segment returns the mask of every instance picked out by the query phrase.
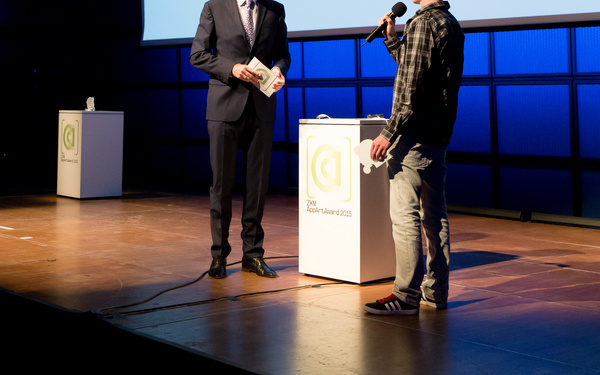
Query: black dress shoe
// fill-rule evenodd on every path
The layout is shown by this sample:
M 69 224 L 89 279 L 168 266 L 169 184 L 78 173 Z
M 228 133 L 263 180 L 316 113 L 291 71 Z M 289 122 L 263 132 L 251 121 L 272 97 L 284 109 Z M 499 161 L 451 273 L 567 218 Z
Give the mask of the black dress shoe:
M 244 271 L 256 273 L 258 276 L 272 278 L 276 278 L 277 276 L 276 272 L 274 271 L 267 265 L 262 257 L 255 257 L 257 258 L 242 259 L 242 270 Z
M 226 258 L 222 256 L 215 256 L 212 261 L 208 274 L 211 277 L 217 279 L 221 279 L 226 277 Z

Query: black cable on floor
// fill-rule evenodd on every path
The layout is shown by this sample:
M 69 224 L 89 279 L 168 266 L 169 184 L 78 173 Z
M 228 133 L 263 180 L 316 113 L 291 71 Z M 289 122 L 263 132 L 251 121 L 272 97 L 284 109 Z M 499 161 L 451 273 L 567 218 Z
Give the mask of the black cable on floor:
M 229 296 L 206 300 L 178 304 L 159 307 L 115 313 L 110 313 L 102 315 L 106 319 L 121 316 L 129 316 L 138 315 L 160 311 L 175 309 L 184 307 L 188 307 L 228 300 L 233 301 L 243 297 L 258 295 L 270 294 L 288 291 L 320 287 L 324 286 L 346 284 L 345 282 L 330 282 L 332 283 L 311 284 L 302 286 L 266 291 L 246 293 L 234 296 Z
M 95 312 L 95 314 L 100 315 L 104 318 L 112 318 L 116 316 L 125 316 L 136 315 L 153 312 L 203 304 L 227 300 L 235 300 L 244 297 L 257 295 L 277 293 L 287 291 L 318 287 L 329 285 L 334 285 L 345 284 L 345 282 L 337 282 L 314 284 L 268 291 L 246 293 L 234 296 L 222 297 L 207 300 L 192 302 L 178 304 L 160 307 L 137 310 L 122 312 L 119 311 L 144 304 L 166 293 L 192 285 L 203 279 L 209 271 L 205 271 L 196 280 L 164 290 L 144 300 L 130 304 L 107 308 Z M 274 259 L 297 258 L 297 256 L 283 256 L 279 257 L 269 257 L 264 259 Z M 242 262 L 240 261 L 226 265 L 232 266 Z

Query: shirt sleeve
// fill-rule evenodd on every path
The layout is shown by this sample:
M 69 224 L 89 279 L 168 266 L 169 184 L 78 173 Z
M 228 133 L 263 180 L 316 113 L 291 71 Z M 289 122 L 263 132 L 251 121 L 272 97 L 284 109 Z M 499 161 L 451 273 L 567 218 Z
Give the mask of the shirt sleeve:
M 410 29 L 403 37 L 402 42 L 396 38 L 385 42 L 388 50 L 398 63 L 398 69 L 394 86 L 393 104 L 391 116 L 381 133 L 382 137 L 393 143 L 414 114 L 414 108 L 424 76 L 431 62 L 431 50 L 433 46 L 433 39 L 430 27 L 424 16 L 413 20 L 410 25 Z M 403 45 L 404 53 L 399 52 L 399 44 Z

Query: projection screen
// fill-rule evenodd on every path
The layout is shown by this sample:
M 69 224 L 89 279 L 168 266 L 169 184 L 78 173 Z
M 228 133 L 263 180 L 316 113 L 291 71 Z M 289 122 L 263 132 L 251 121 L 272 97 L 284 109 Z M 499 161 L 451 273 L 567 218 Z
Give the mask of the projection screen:
M 600 3 L 596 0 L 531 0 L 527 1 L 517 0 L 450 0 L 451 10 L 465 28 L 558 23 L 592 21 L 600 20 Z M 389 13 L 395 1 L 384 0 L 278 0 L 285 5 L 287 17 L 286 21 L 291 39 L 324 36 L 367 35 L 374 29 L 382 15 Z M 206 1 L 200 0 L 143 0 L 143 29 L 142 44 L 146 45 L 190 43 L 195 33 L 201 12 Z M 415 13 L 419 6 L 409 1 L 404 1 L 408 8 L 408 12 L 397 20 L 399 28 Z

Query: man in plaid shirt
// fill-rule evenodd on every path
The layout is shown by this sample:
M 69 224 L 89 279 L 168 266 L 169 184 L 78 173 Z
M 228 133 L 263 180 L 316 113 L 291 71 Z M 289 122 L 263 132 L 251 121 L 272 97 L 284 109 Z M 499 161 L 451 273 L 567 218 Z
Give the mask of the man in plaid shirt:
M 389 150 L 392 157 L 387 164 L 390 177 L 390 214 L 392 221 L 396 255 L 396 274 L 393 291 L 390 296 L 365 305 L 365 311 L 379 315 L 418 315 L 420 303 L 444 310 L 447 306 L 449 279 L 449 259 L 450 253 L 449 230 L 445 194 L 445 182 L 446 174 L 445 153 L 451 137 L 457 113 L 458 95 L 463 69 L 464 34 L 458 22 L 449 11 L 450 5 L 446 0 L 412 0 L 421 7 L 406 24 L 402 40 L 395 33 L 395 22 L 388 15 L 382 18 L 379 24 L 388 23 L 383 33 L 388 51 L 398 64 L 398 68 L 395 82 L 392 113 L 387 125 L 373 142 L 371 150 L 372 160 L 381 160 Z M 425 276 L 422 253 L 421 224 L 426 235 L 428 252 Z

